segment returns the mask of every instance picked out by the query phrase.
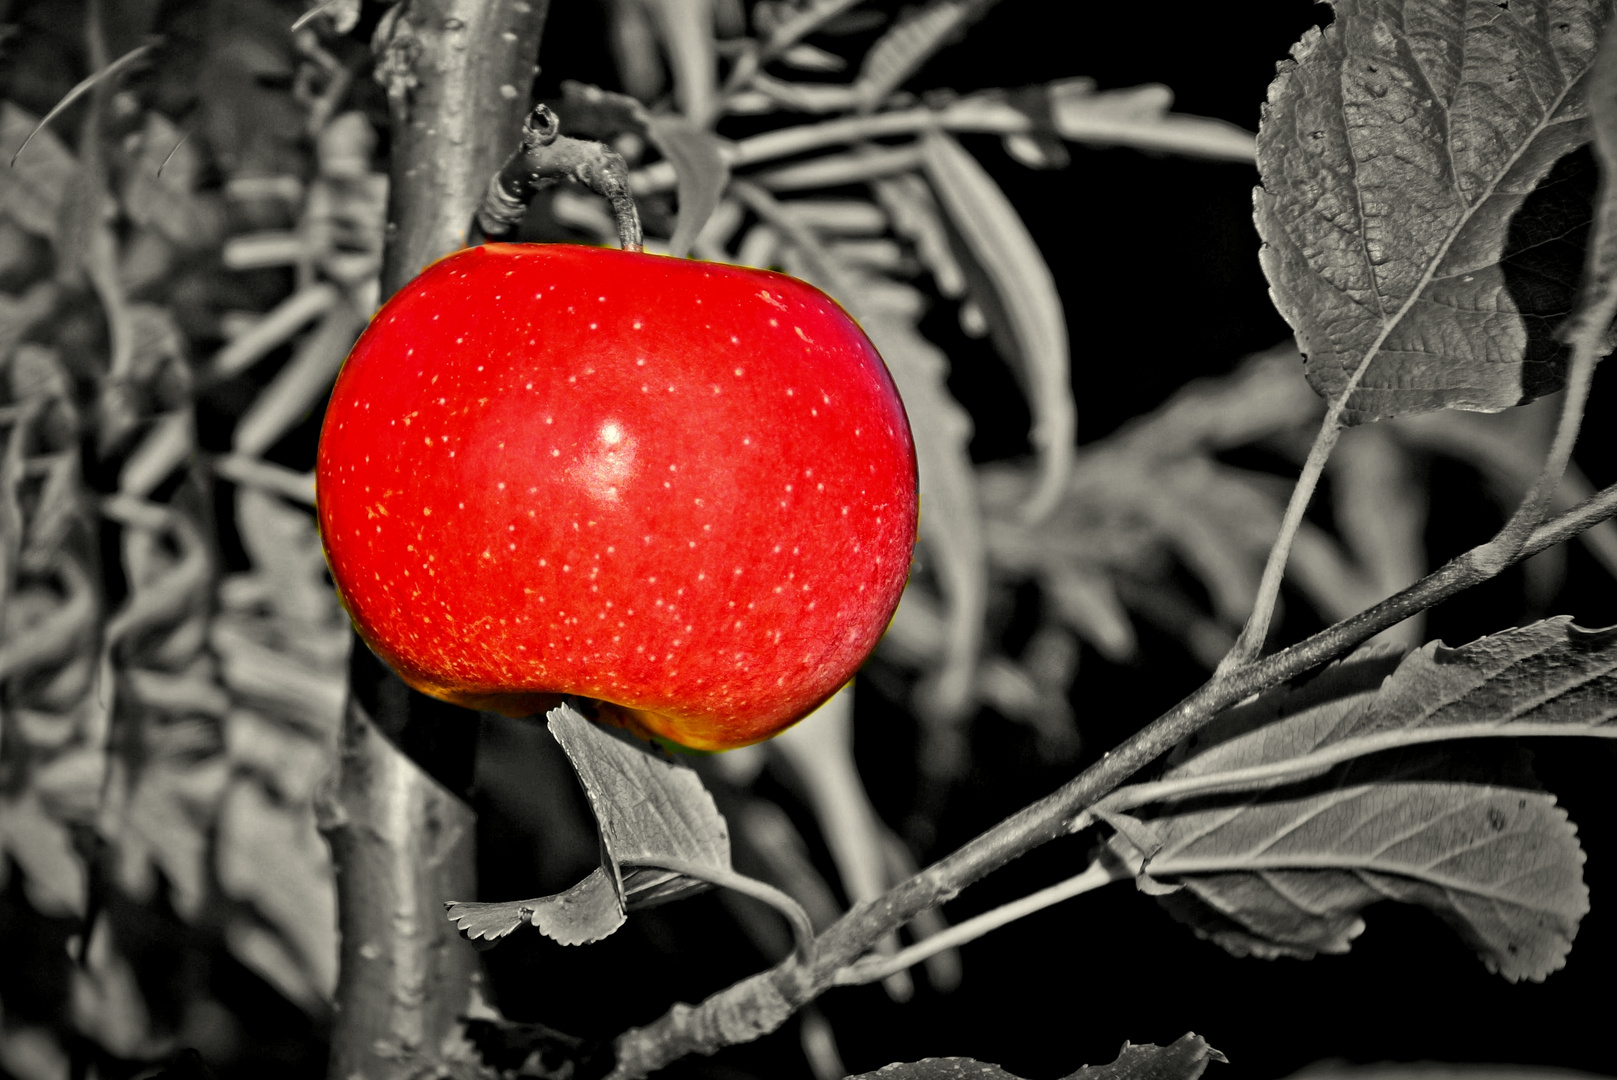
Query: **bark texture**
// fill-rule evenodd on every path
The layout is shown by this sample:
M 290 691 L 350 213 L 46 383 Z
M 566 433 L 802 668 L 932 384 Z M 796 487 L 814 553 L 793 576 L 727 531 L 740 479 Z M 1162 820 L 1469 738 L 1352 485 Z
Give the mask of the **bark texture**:
M 323 829 L 332 847 L 338 877 L 341 969 L 328 1075 L 336 1080 L 401 1080 L 420 1077 L 493 1075 L 477 1063 L 461 1021 L 475 1001 L 479 970 L 476 952 L 457 935 L 442 912 L 445 899 L 475 896 L 475 818 L 464 797 L 471 783 L 478 727 L 477 714 L 433 701 L 409 690 L 356 639 L 338 770 L 321 808 Z M 400 0 L 382 19 L 373 42 L 377 80 L 387 89 L 392 119 L 391 189 L 381 294 L 389 296 L 431 262 L 463 245 L 488 181 L 519 141 L 548 4 L 546 0 Z
M 390 295 L 428 264 L 463 245 L 488 181 L 518 144 L 523 119 L 530 105 L 531 86 L 548 0 L 402 0 L 379 26 L 374 44 L 378 79 L 387 90 L 392 109 L 392 185 L 389 210 L 389 238 L 382 275 L 383 294 Z

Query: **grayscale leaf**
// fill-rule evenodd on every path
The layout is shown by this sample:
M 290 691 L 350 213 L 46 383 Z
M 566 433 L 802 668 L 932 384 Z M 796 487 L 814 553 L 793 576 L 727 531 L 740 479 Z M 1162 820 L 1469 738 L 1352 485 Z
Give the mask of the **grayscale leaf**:
M 1592 61 L 1604 4 L 1541 1 L 1492 6 L 1481 19 L 1472 6 L 1416 0 L 1378 4 L 1343 0 L 1329 28 L 1308 31 L 1271 85 L 1257 144 L 1262 187 L 1255 194 L 1262 263 L 1277 306 L 1296 332 L 1310 383 L 1323 398 L 1345 400 L 1344 420 L 1351 425 L 1441 407 L 1495 412 L 1559 388 L 1565 352 L 1547 330 L 1570 308 L 1571 294 L 1526 303 L 1510 287 L 1534 249 L 1563 242 L 1568 224 L 1518 213 L 1561 158 L 1587 141 L 1583 79 Z
M 1062 1080 L 1194 1080 L 1202 1074 L 1209 1062 L 1227 1063 L 1226 1055 L 1211 1047 L 1201 1036 L 1188 1032 L 1168 1046 L 1123 1044 L 1116 1061 L 1105 1065 L 1084 1067 Z
M 646 134 L 675 168 L 679 206 L 677 220 L 669 251 L 676 257 L 687 256 L 706 223 L 720 202 L 730 174 L 721 139 L 683 117 L 662 115 L 649 118 L 646 125 Z
M 874 180 L 871 186 L 882 206 L 891 218 L 894 231 L 912 243 L 922 264 L 931 274 L 938 291 L 947 299 L 960 299 L 966 295 L 966 279 L 952 248 L 946 226 L 930 189 L 921 177 L 912 172 Z
M 683 114 L 697 125 L 706 124 L 713 113 L 716 95 L 717 57 L 713 31 L 713 6 L 711 0 L 645 0 L 644 7 L 649 10 L 660 36 L 672 70 L 676 99 Z
M 835 54 L 806 43 L 799 42 L 783 52 L 779 60 L 786 66 L 806 71 L 829 73 L 839 72 L 846 67 L 845 59 Z
M 657 868 L 660 855 L 728 871 L 731 867 L 728 828 L 696 773 L 590 721 L 565 704 L 549 712 L 549 728 L 572 762 L 596 817 L 607 862 L 606 870 L 624 904 L 631 909 L 659 903 L 708 887 L 707 883 Z
M 581 881 L 562 893 L 521 901 L 484 903 L 470 902 L 445 902 L 447 914 L 464 936 L 474 941 L 496 942 L 528 922 L 562 945 L 586 944 L 606 938 L 625 923 L 625 913 L 611 879 L 603 867 L 597 867 Z
M 1026 225 L 987 171 L 952 136 L 936 131 L 923 139 L 923 155 L 927 176 L 971 258 L 987 278 L 987 286 L 973 297 L 990 315 L 990 322 L 1002 321 L 1010 359 L 1020 367 L 1033 417 L 1031 440 L 1041 459 L 1041 476 L 1025 510 L 1034 519 L 1045 517 L 1065 492 L 1075 454 L 1077 413 L 1071 384 L 1069 342 L 1063 306 L 1051 272 Z
M 1035 120 L 1049 123 L 1061 138 L 1090 145 L 1119 145 L 1147 151 L 1174 153 L 1217 160 L 1252 161 L 1255 140 L 1250 132 L 1224 120 L 1170 112 L 1172 91 L 1158 83 L 1097 92 L 1092 79 L 1076 78 L 1053 82 L 1047 87 L 1018 92 L 1011 97 Z
M 1200 736 L 1203 748 L 1157 781 L 1117 789 L 1100 806 L 1119 809 L 1214 792 L 1265 788 L 1318 775 L 1343 762 L 1375 753 L 1459 738 L 1530 736 L 1617 736 L 1617 628 L 1590 630 L 1579 627 L 1568 617 L 1558 617 L 1483 638 L 1454 650 L 1434 641 L 1409 654 L 1392 670 L 1395 653 L 1370 651 L 1333 666 L 1302 687 L 1278 687 L 1224 714 Z
M 1510 787 L 1428 780 L 1389 781 L 1376 774 L 1388 770 L 1348 767 L 1336 782 L 1314 785 L 1300 794 L 1281 793 L 1230 802 L 1202 801 L 1151 819 L 1104 813 L 1117 830 L 1111 849 L 1135 870 L 1142 891 L 1158 894 L 1172 914 L 1236 955 L 1309 957 L 1346 951 L 1363 928 L 1362 910 L 1381 899 L 1418 904 L 1434 912 L 1476 950 L 1488 968 L 1513 982 L 1523 978 L 1539 981 L 1562 966 L 1589 902 L 1575 830 L 1549 794 Z
M 1595 222 L 1586 254 L 1581 290 L 1574 313 L 1560 330 L 1561 341 L 1577 342 L 1579 324 L 1594 323 L 1588 328 L 1605 340 L 1602 355 L 1610 350 L 1612 340 L 1609 332 L 1617 299 L 1617 182 L 1613 182 L 1617 164 L 1617 19 L 1606 26 L 1588 81 L 1589 126 L 1594 153 L 1600 167 L 1601 178 L 1595 205 Z
M 943 717 L 959 716 L 971 703 L 972 684 L 981 647 L 988 592 L 988 567 L 974 474 L 967 449 L 972 430 L 970 416 L 947 391 L 948 358 L 916 331 L 911 321 L 883 314 L 862 316 L 863 326 L 887 362 L 915 430 L 921 500 L 926 509 L 921 518 L 921 538 L 948 606 L 946 651 L 943 668 L 932 689 L 927 710 Z
M 1202 1075 L 1209 1061 L 1226 1062 L 1227 1058 L 1194 1033 L 1188 1033 L 1168 1046 L 1123 1044 L 1116 1060 L 1106 1065 L 1085 1066 L 1062 1080 L 1193 1080 Z M 894 1063 L 874 1071 L 852 1076 L 848 1080 L 1020 1080 L 997 1066 L 959 1057 L 925 1059 L 909 1063 Z
M 924 7 L 907 13 L 874 44 L 866 56 L 854 86 L 864 110 L 873 108 L 920 68 L 934 54 L 955 39 L 990 6 L 991 0 L 933 0 Z

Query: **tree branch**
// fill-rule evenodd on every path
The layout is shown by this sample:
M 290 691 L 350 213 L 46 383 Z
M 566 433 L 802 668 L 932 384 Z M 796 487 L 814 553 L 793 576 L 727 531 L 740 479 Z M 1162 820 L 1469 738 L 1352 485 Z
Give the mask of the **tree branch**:
M 616 1067 L 610 1080 L 642 1077 L 690 1053 L 711 1054 L 722 1047 L 766 1034 L 784 1022 L 794 1011 L 837 982 L 838 973 L 864 955 L 877 941 L 925 910 L 945 903 L 973 882 L 1041 844 L 1089 825 L 1085 810 L 1153 760 L 1207 724 L 1216 714 L 1245 698 L 1315 668 L 1390 627 L 1498 573 L 1474 559 L 1475 548 L 1398 594 L 1293 646 L 1211 680 L 1054 793 L 1018 812 L 874 901 L 854 908 L 816 938 L 813 964 L 804 966 L 793 958 L 721 991 L 697 1006 L 677 1005 L 653 1024 L 623 1032 L 615 1041 Z M 1535 529 L 1512 562 L 1559 544 L 1617 513 L 1617 484 Z

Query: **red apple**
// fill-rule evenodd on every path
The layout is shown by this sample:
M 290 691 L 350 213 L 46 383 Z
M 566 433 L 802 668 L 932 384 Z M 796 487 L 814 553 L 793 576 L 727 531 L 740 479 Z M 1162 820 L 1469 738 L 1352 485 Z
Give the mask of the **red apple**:
M 849 679 L 883 634 L 907 578 L 918 513 L 914 448 L 901 402 L 879 355 L 852 319 L 830 298 L 799 280 L 774 273 L 637 253 L 563 245 L 490 245 L 457 252 L 428 268 L 382 308 L 350 354 L 333 391 L 321 438 L 317 471 L 319 522 L 333 579 L 360 634 L 411 686 L 448 701 L 522 715 L 571 693 L 616 705 L 622 719 L 692 748 L 725 749 L 765 739 L 811 711 Z

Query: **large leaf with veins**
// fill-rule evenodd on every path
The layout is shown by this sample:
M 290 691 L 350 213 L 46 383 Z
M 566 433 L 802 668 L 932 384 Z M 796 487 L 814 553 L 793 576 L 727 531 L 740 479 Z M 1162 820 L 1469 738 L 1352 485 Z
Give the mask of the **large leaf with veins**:
M 1553 332 L 1572 305 L 1581 237 L 1590 219 L 1583 163 L 1556 163 L 1588 140 L 1584 87 L 1607 7 L 1591 0 L 1461 0 L 1339 0 L 1333 25 L 1303 37 L 1271 86 L 1257 144 L 1262 187 L 1254 195 L 1263 266 L 1277 306 L 1296 332 L 1311 385 L 1328 400 L 1346 396 L 1345 422 L 1359 423 L 1442 407 L 1494 412 L 1552 391 L 1560 386 L 1565 355 Z

